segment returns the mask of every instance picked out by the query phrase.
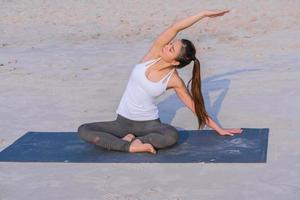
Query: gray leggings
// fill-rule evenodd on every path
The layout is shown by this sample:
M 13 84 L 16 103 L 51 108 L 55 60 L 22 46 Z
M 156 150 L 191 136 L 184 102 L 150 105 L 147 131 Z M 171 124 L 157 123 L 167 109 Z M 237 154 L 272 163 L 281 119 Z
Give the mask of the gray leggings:
M 179 138 L 179 134 L 176 128 L 168 124 L 161 123 L 160 118 L 154 120 L 138 121 L 133 120 L 129 119 L 117 114 L 117 118 L 112 121 L 107 121 L 87 123 L 80 125 L 78 129 L 79 136 L 84 140 L 110 150 L 123 151 L 129 152 L 129 147 L 133 140 L 130 142 L 120 139 L 129 133 L 131 133 L 136 136 L 136 138 L 141 140 L 142 143 L 148 143 L 152 144 L 154 148 L 160 149 L 168 147 L 174 145 Z

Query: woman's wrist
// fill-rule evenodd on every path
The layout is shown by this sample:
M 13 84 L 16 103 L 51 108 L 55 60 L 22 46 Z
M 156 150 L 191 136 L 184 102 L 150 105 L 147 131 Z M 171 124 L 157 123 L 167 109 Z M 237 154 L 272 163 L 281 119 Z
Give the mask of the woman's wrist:
M 207 12 L 205 11 L 201 11 L 199 14 L 199 18 L 202 19 L 206 17 L 207 17 Z
M 223 130 L 222 127 L 218 126 L 218 124 L 217 123 L 213 121 L 211 117 L 208 117 L 208 120 L 206 124 L 208 126 L 217 132 L 219 132 Z
M 223 129 L 219 127 L 218 128 L 214 130 L 218 133 L 222 132 Z

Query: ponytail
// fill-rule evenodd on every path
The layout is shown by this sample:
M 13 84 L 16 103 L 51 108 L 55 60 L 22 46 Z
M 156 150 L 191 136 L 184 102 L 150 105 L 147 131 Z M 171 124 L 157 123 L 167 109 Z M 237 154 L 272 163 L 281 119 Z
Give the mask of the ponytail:
M 191 81 L 192 81 L 192 85 L 191 92 L 189 90 L 188 91 L 192 97 L 193 98 L 195 107 L 194 107 L 198 120 L 198 129 L 200 129 L 204 128 L 206 120 L 207 122 L 208 120 L 208 115 L 205 109 L 205 106 L 203 97 L 201 89 L 201 78 L 200 65 L 200 61 L 196 58 L 194 57 L 193 75 L 191 79 L 189 81 L 187 85 L 187 89 L 188 88 Z

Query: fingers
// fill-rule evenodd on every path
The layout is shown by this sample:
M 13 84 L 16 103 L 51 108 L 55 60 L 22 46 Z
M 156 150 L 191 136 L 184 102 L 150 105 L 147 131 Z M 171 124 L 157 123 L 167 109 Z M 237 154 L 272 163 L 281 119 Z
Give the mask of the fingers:
M 232 131 L 237 131 L 238 132 L 243 130 L 240 128 L 231 128 L 233 129 L 228 129 Z
M 243 130 L 240 128 L 235 128 L 231 129 L 228 129 L 226 130 L 232 133 L 238 134 L 242 133 Z
M 243 129 L 239 128 L 230 128 L 228 129 L 223 129 L 223 131 L 219 134 L 225 136 L 227 135 L 232 136 L 234 136 L 235 134 L 239 134 L 242 133 Z
M 226 13 L 230 11 L 229 9 L 226 9 L 221 11 L 222 13 Z
M 207 11 L 216 12 L 226 12 L 230 10 L 228 9 L 211 9 Z
M 227 13 L 231 11 L 228 9 L 223 11 L 225 13 Z
M 233 136 L 235 135 L 229 132 L 227 132 L 226 135 Z
M 224 132 L 219 135 L 221 135 L 225 136 L 230 135 L 228 136 L 233 136 L 235 135 L 231 133 L 227 130 L 224 134 Z
M 216 12 L 211 16 L 213 17 L 220 16 L 224 15 L 224 14 L 229 12 L 231 10 L 227 9 L 229 10 L 218 11 L 214 11 Z
M 226 133 L 222 135 L 226 135 L 233 136 L 236 134 L 238 134 L 242 133 L 243 130 L 240 128 L 233 128 L 229 129 L 225 129 L 226 131 Z

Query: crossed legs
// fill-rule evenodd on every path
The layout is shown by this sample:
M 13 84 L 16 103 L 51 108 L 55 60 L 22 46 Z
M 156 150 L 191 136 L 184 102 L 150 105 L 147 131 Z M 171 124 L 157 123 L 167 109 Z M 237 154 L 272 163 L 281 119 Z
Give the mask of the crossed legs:
M 113 121 L 107 121 L 88 123 L 82 124 L 78 129 L 79 136 L 84 140 L 110 150 L 122 151 L 133 152 L 148 152 L 153 154 L 157 153 L 156 152 L 155 148 L 160 149 L 165 148 L 171 146 L 176 143 L 179 137 L 177 130 L 169 124 L 156 123 L 150 127 L 144 124 L 135 124 L 134 126 L 130 126 L 121 121 L 115 120 Z

